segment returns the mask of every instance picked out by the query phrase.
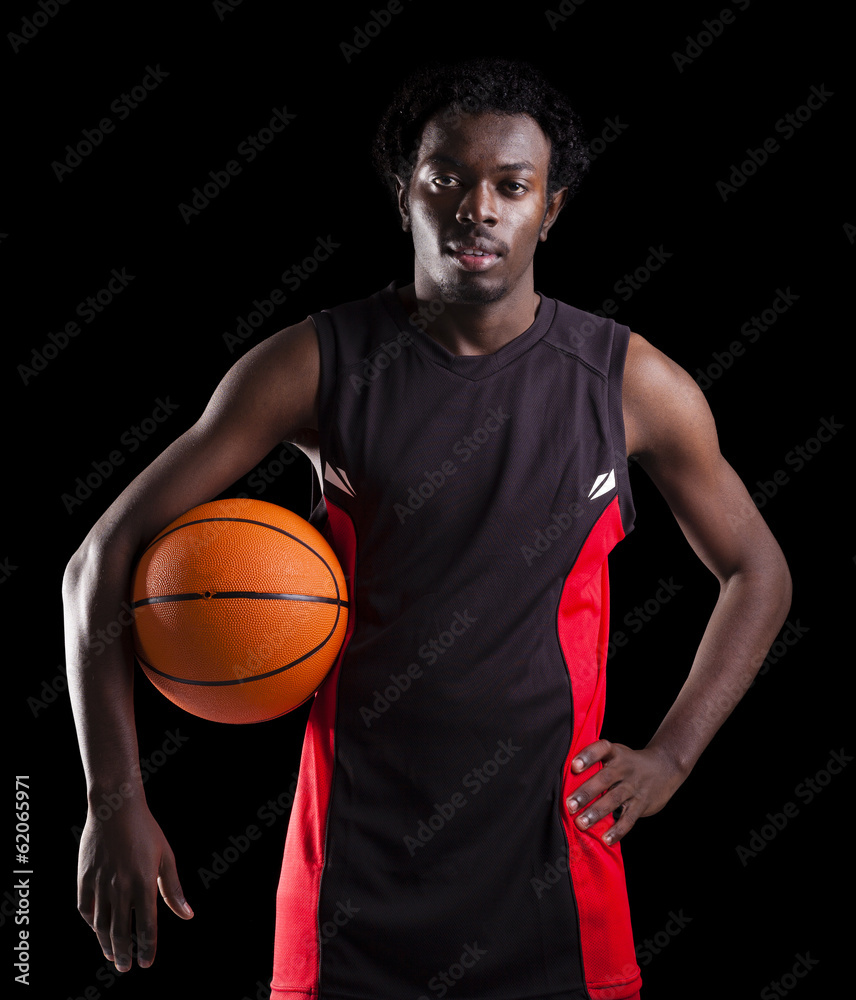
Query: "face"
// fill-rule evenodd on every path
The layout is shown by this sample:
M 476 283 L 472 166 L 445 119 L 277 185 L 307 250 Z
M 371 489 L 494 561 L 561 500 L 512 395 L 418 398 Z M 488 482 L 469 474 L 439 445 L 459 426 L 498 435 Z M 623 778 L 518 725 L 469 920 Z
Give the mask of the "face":
M 461 114 L 448 111 L 438 113 L 425 125 L 410 185 L 398 184 L 398 200 L 404 229 L 411 232 L 414 240 L 416 292 L 420 298 L 440 298 L 448 302 L 482 304 L 498 301 L 511 291 L 524 287 L 533 288 L 533 256 L 538 242 L 545 240 L 564 199 L 564 188 L 548 199 L 547 188 L 551 144 L 537 123 L 527 115 Z

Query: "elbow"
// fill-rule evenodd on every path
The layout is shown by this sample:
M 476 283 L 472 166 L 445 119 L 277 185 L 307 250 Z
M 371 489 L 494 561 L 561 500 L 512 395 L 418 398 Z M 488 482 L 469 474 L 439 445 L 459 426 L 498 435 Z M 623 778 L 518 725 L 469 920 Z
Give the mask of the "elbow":
M 86 548 L 86 542 L 71 556 L 65 567 L 62 580 L 62 593 L 63 601 L 67 602 L 76 592 L 79 586 L 87 559 Z
M 768 545 L 754 548 L 724 583 L 727 589 L 732 580 L 747 588 L 744 592 L 744 599 L 749 600 L 774 627 L 777 632 L 785 622 L 792 603 L 793 589 L 792 577 L 785 555 L 776 541 L 770 536 Z
M 793 582 L 789 567 L 783 553 L 781 553 L 780 581 L 781 595 L 781 616 L 783 623 L 786 618 L 792 604 L 793 590 Z
M 81 585 L 90 575 L 100 559 L 102 553 L 91 532 L 73 554 L 66 564 L 62 581 L 62 590 L 63 598 L 67 599 L 76 593 Z
M 757 572 L 763 581 L 764 590 L 769 594 L 774 613 L 780 620 L 780 625 L 784 623 L 792 603 L 793 583 L 789 567 L 784 553 L 776 540 L 770 534 L 767 544 L 762 551 Z

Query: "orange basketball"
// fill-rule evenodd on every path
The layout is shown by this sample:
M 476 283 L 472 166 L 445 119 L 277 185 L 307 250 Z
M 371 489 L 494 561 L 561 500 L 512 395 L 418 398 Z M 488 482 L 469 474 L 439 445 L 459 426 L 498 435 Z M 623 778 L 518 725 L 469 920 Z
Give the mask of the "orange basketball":
M 314 527 L 291 511 L 270 503 L 251 499 L 230 499 L 206 503 L 191 509 L 161 531 L 142 554 L 133 577 L 134 637 L 135 653 L 146 675 L 167 698 L 193 715 L 223 723 L 255 723 L 282 716 L 310 698 L 332 667 L 343 643 L 349 614 L 345 578 L 330 545 Z

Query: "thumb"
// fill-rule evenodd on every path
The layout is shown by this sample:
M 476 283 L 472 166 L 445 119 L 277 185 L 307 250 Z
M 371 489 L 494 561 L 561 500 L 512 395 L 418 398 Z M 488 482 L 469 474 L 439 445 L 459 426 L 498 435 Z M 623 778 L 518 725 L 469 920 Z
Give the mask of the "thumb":
M 165 856 L 162 860 L 161 868 L 157 882 L 160 893 L 166 903 L 173 912 L 183 919 L 189 919 L 194 916 L 194 912 L 186 900 L 177 875 L 174 858 Z

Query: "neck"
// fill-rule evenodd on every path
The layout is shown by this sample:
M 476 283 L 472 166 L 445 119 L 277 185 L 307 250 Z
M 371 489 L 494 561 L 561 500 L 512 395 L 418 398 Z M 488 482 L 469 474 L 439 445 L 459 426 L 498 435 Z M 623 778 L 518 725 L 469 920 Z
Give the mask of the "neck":
M 426 333 L 450 352 L 457 355 L 484 355 L 494 353 L 529 328 L 534 321 L 540 304 L 540 297 L 534 290 L 533 281 L 523 282 L 496 302 L 472 304 L 443 301 L 440 295 L 421 290 L 416 282 L 398 289 L 397 293 L 408 315 L 423 309 L 420 314 L 427 318 Z M 438 301 L 443 305 L 443 310 L 435 315 Z

